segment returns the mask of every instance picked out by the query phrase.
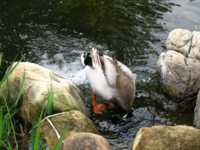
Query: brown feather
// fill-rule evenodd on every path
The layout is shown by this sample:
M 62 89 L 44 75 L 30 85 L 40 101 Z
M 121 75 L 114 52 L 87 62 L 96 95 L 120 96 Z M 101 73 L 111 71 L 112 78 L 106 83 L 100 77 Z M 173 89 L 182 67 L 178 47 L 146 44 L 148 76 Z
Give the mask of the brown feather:
M 135 95 L 134 90 L 135 92 L 135 85 L 133 80 L 124 72 L 122 70 L 118 64 L 118 62 L 114 57 L 113 59 L 114 65 L 116 66 L 117 74 L 116 82 L 116 86 L 118 94 L 118 99 L 117 97 L 118 102 L 121 106 L 121 107 L 127 111 L 129 111 L 131 108 L 133 104 Z
M 135 87 L 132 79 L 123 72 L 119 73 L 121 74 L 118 74 L 116 82 L 116 86 L 119 97 L 118 99 L 117 99 L 119 103 L 122 107 L 123 108 L 127 111 L 130 110 L 133 104 L 134 100 L 135 92 L 134 94 L 135 88 Z

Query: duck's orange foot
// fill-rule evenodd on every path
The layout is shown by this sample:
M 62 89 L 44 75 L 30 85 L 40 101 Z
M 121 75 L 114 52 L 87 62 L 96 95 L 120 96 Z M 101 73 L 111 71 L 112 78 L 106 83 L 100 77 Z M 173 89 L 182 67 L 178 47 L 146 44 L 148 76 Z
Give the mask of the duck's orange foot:
M 115 108 L 115 104 L 111 102 L 110 102 L 106 104 L 106 107 L 109 109 L 114 109 Z
M 99 115 L 103 114 L 106 110 L 107 109 L 107 105 L 103 104 L 95 104 L 97 105 L 93 105 L 93 111 L 94 113 Z

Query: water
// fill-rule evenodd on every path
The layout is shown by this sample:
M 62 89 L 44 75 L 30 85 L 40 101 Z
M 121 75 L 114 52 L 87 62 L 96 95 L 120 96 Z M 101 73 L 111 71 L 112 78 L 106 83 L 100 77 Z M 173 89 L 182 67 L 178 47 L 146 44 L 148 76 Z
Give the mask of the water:
M 127 65 L 133 72 L 137 73 L 138 79 L 136 103 L 134 107 L 133 116 L 129 118 L 122 118 L 117 115 L 105 118 L 99 118 L 91 116 L 101 132 L 109 141 L 113 145 L 114 149 L 130 149 L 133 139 L 139 128 L 156 124 L 174 124 L 178 123 L 183 124 L 192 124 L 192 113 L 177 112 L 178 106 L 158 90 L 159 86 L 156 74 L 156 62 L 159 55 L 165 48 L 163 47 L 169 31 L 175 28 L 184 28 L 194 30 L 200 30 L 200 17 L 198 16 L 200 12 L 200 2 L 197 0 L 148 0 L 144 1 L 138 0 L 129 0 L 125 1 L 121 0 L 103 0 L 101 1 L 93 0 L 2 0 L 0 7 L 0 50 L 4 55 L 4 61 L 0 73 L 2 75 L 7 66 L 14 60 L 20 59 L 36 63 L 51 69 L 74 82 L 82 88 L 84 93 L 88 99 L 88 107 L 90 94 L 84 72 L 80 62 L 80 54 L 92 47 L 96 47 L 101 51 L 107 54 L 116 56 L 121 61 Z

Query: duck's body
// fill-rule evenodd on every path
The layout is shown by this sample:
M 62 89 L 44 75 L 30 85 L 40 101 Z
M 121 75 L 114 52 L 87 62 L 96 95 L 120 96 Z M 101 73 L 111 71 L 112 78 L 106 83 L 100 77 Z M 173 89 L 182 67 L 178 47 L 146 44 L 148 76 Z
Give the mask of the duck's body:
M 135 83 L 136 75 L 131 72 L 130 69 L 120 62 L 115 59 L 110 57 L 106 55 L 99 56 L 98 52 L 97 50 L 93 48 L 87 55 L 86 57 L 82 56 L 82 63 L 86 66 L 85 71 L 86 69 L 86 74 L 93 92 L 94 93 L 101 96 L 106 100 L 116 102 L 125 110 L 128 111 L 131 109 L 135 96 Z

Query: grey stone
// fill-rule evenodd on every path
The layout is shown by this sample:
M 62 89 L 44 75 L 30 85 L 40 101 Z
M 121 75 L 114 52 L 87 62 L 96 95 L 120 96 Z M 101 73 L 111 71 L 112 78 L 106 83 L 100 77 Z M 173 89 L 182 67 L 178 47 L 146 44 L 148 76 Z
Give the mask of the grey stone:
M 178 52 L 184 55 L 186 55 L 190 52 L 189 51 L 191 45 L 191 41 L 193 36 L 191 31 L 183 29 L 176 29 L 170 32 L 168 37 L 166 41 L 166 48 L 169 50 L 173 50 Z
M 166 43 L 167 52 L 163 52 L 160 56 L 157 65 L 158 63 L 158 69 L 160 73 L 161 77 L 161 80 L 165 88 L 164 88 L 166 92 L 167 93 L 171 96 L 182 99 L 188 98 L 192 95 L 196 94 L 200 88 L 200 32 L 196 31 L 191 32 L 191 31 L 184 29 L 175 29 L 169 33 Z
M 194 112 L 194 124 L 196 127 L 200 128 L 200 93 L 199 91 L 197 98 Z
M 65 139 L 64 143 L 63 148 L 62 150 L 93 150 L 109 150 L 113 149 L 111 147 L 105 138 L 99 135 L 90 133 L 75 133 Z
M 197 60 L 192 58 L 187 58 L 183 55 L 182 54 L 175 51 L 170 50 L 162 53 L 159 58 L 158 62 L 158 66 L 161 78 L 161 81 L 163 84 L 167 93 L 172 96 L 179 98 L 184 98 L 193 94 L 197 93 L 200 87 L 200 61 Z

